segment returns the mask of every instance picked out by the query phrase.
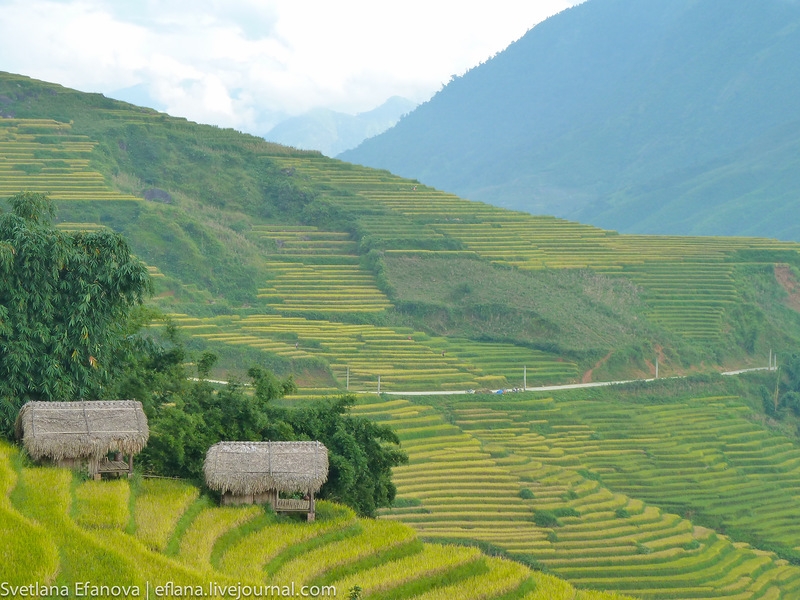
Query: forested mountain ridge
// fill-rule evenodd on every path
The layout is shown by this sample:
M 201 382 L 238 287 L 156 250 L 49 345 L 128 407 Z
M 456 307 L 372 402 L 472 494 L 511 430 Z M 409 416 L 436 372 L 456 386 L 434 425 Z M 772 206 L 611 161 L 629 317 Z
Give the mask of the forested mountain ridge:
M 341 155 L 343 159 L 391 171 L 475 199 L 510 208 L 577 219 L 623 231 L 716 235 L 763 235 L 800 240 L 796 225 L 786 222 L 785 215 L 797 208 L 796 155 L 800 78 L 795 59 L 800 49 L 800 5 L 785 1 L 656 0 L 647 4 L 630 0 L 590 0 L 543 21 L 494 58 L 455 79 L 390 130 Z

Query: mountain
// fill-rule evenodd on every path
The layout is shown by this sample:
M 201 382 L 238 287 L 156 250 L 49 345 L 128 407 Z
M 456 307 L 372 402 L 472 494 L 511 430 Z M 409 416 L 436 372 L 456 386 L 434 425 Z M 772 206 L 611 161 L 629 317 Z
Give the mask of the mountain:
M 796 209 L 798 160 L 793 150 L 800 141 L 800 72 L 795 61 L 800 49 L 800 3 L 784 0 L 755 3 L 742 0 L 591 0 L 545 20 L 500 54 L 453 81 L 390 130 L 341 155 L 342 159 L 395 172 L 468 197 L 505 207 L 584 220 L 623 231 L 768 235 L 800 240 L 800 232 L 785 220 Z
M 770 351 L 795 348 L 800 337 L 800 314 L 793 310 L 800 264 L 800 245 L 776 240 L 631 236 L 551 217 L 538 217 L 467 200 L 402 177 L 268 142 L 255 136 L 191 122 L 132 105 L 11 74 L 0 76 L 0 198 L 25 190 L 48 193 L 57 204 L 60 226 L 72 230 L 115 229 L 128 239 L 135 254 L 150 266 L 159 290 L 153 302 L 191 335 L 193 348 L 209 348 L 221 357 L 220 369 L 242 374 L 255 360 L 282 375 L 294 374 L 301 387 L 313 391 L 491 389 L 512 386 L 637 377 L 654 374 L 653 360 L 660 355 L 660 374 L 765 364 Z
M 253 508 L 214 509 L 212 499 L 186 483 L 150 478 L 95 482 L 56 469 L 35 467 L 8 444 L 0 443 L 0 538 L 5 552 L 0 574 L 9 585 L 99 583 L 112 585 L 264 581 L 361 588 L 370 597 L 540 599 L 603 597 L 590 588 L 648 598 L 795 598 L 800 587 L 798 402 L 800 323 L 800 244 L 772 239 L 628 235 L 554 217 L 536 216 L 470 201 L 409 179 L 113 100 L 8 73 L 0 73 L 0 199 L 24 190 L 48 193 L 57 207 L 58 228 L 72 232 L 111 228 L 123 234 L 152 275 L 156 292 L 146 314 L 161 313 L 177 326 L 191 364 L 206 349 L 221 357 L 216 377 L 241 380 L 251 364 L 294 375 L 302 393 L 279 402 L 306 407 L 310 398 L 361 392 L 352 412 L 394 427 L 411 460 L 394 471 L 398 500 L 375 521 L 357 521 L 333 506 L 322 507 L 317 525 L 279 519 Z M 513 563 L 425 545 L 395 520 L 411 526 L 427 542 L 471 544 L 565 578 L 581 590 Z M 612 386 L 510 393 L 512 387 L 654 377 L 656 362 L 660 379 Z M 407 391 L 471 389 L 469 394 L 402 397 Z M 762 367 L 740 378 L 716 375 L 725 367 Z M 777 352 L 780 370 L 762 370 Z
M 328 156 L 333 156 L 356 146 L 366 139 L 381 133 L 395 124 L 401 116 L 413 110 L 416 104 L 410 100 L 397 96 L 393 96 L 380 106 L 368 112 L 351 115 L 327 109 L 315 109 L 301 115 L 289 118 L 279 123 L 264 136 L 268 140 L 294 147 L 309 150 L 317 150 Z

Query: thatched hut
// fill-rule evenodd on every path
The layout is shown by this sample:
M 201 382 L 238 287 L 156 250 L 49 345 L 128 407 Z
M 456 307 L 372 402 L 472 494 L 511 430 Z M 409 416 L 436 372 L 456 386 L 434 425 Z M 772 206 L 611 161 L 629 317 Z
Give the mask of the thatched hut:
M 98 480 L 104 474 L 131 475 L 133 470 L 133 456 L 145 448 L 149 435 L 148 423 L 140 401 L 78 401 L 73 402 L 28 402 L 22 408 L 16 420 L 16 434 L 32 458 L 38 461 L 50 461 L 59 466 L 71 468 L 88 467 L 89 475 Z M 112 459 L 107 456 L 112 453 L 116 454 Z
M 319 441 L 298 441 L 294 442 L 219 442 L 208 450 L 204 465 L 205 480 L 209 488 L 221 492 L 223 504 L 270 503 L 276 512 L 307 512 L 309 522 L 315 519 L 315 505 L 314 496 L 328 478 L 328 449 Z M 286 495 L 299 493 L 305 496 L 301 499 L 281 498 L 282 493 Z

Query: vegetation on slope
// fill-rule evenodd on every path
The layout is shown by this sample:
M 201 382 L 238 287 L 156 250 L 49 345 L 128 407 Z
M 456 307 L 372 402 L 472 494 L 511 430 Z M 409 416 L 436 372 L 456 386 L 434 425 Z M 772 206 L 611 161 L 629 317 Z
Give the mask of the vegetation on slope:
M 589 353 L 599 354 L 608 348 L 631 346 L 645 336 L 636 317 L 642 317 L 645 308 L 638 289 L 628 281 L 611 279 L 588 270 L 557 270 L 523 271 L 505 268 L 478 260 L 456 257 L 388 256 L 383 259 L 385 275 L 392 285 L 392 299 L 399 312 L 425 324 L 426 328 L 437 334 L 475 339 L 506 340 L 581 359 Z
M 208 448 L 222 440 L 255 440 L 315 439 L 328 446 L 331 470 L 320 496 L 351 504 L 360 514 L 372 515 L 378 507 L 390 505 L 395 493 L 389 470 L 406 459 L 396 447 L 398 440 L 389 428 L 345 415 L 348 399 L 289 410 L 274 406 L 274 402 L 297 388 L 290 377 L 281 381 L 260 365 L 248 370 L 255 392 L 249 396 L 235 382 L 218 391 L 204 381 L 190 381 L 183 363 L 188 356 L 171 328 L 167 328 L 168 346 L 140 334 L 142 315 L 134 310 L 150 290 L 150 280 L 143 264 L 131 256 L 124 238 L 107 230 L 85 234 L 60 231 L 51 224 L 52 204 L 43 194 L 21 193 L 11 198 L 12 213 L 0 215 L 0 265 L 2 277 L 0 288 L 0 362 L 3 436 L 11 438 L 17 413 L 26 401 L 125 398 L 141 400 L 153 430 L 145 460 L 152 473 L 201 479 L 202 463 Z M 217 357 L 207 352 L 198 359 L 198 375 L 206 378 Z
M 800 584 L 796 521 L 799 449 L 791 419 L 782 424 L 766 419 L 758 401 L 759 377 L 774 382 L 775 372 L 747 380 L 700 377 L 602 389 L 562 392 L 550 397 L 529 393 L 371 402 L 355 409 L 397 429 L 410 463 L 394 470 L 399 499 L 383 516 L 413 525 L 427 540 L 456 540 L 499 549 L 523 561 L 546 568 L 580 585 L 627 592 L 641 598 L 679 598 L 712 596 L 716 598 L 793 598 Z M 786 380 L 779 390 L 786 394 L 795 380 Z
M 289 595 L 291 588 L 321 597 L 344 597 L 358 586 L 361 598 L 406 599 L 423 594 L 456 597 L 450 592 L 459 588 L 459 598 L 519 600 L 541 600 L 553 598 L 618 598 L 610 594 L 584 595 L 562 580 L 530 570 L 508 560 L 486 557 L 473 549 L 421 544 L 411 529 L 399 523 L 360 520 L 347 508 L 323 501 L 318 504 L 318 520 L 314 524 L 276 515 L 259 507 L 219 508 L 186 482 L 163 480 L 83 481 L 68 470 L 26 466 L 14 447 L 0 442 L 0 529 L 5 550 L 0 575 L 8 586 L 56 586 L 60 596 L 65 586 L 70 595 L 78 595 L 86 581 L 98 590 L 85 589 L 83 596 L 115 597 L 113 586 L 128 586 L 131 595 L 145 596 L 145 586 L 183 586 L 167 595 L 194 595 L 199 585 L 207 597 L 232 597 L 237 591 L 275 585 L 274 595 Z M 226 588 L 226 592 L 208 587 L 213 583 Z
M 129 347 L 126 335 L 132 309 L 142 303 L 151 288 L 146 268 L 131 255 L 128 245 L 122 237 L 110 231 L 70 234 L 58 230 L 50 223 L 54 207 L 42 194 L 22 193 L 10 198 L 11 212 L 0 215 L 0 430 L 6 436 L 10 435 L 17 412 L 27 400 L 61 400 L 100 396 L 122 371 L 121 361 Z
M 341 389 L 380 389 L 505 388 L 527 367 L 530 384 L 649 374 L 656 354 L 663 373 L 682 372 L 698 364 L 744 364 L 756 362 L 800 339 L 800 323 L 775 306 L 748 300 L 751 277 L 739 264 L 799 264 L 796 245 L 755 239 L 629 237 L 553 218 L 533 217 L 467 201 L 391 175 L 288 149 L 228 130 L 198 125 L 118 102 L 11 75 L 0 77 L 6 119 L 3 128 L 9 171 L 0 171 L 0 182 L 54 194 L 64 227 L 96 229 L 106 226 L 123 233 L 157 278 L 157 303 L 193 334 L 192 348 L 213 350 L 221 358 L 217 374 L 256 362 L 282 375 L 295 373 L 304 388 Z M 772 296 L 781 293 L 778 283 L 761 274 L 757 288 Z M 107 183 L 106 194 L 77 182 L 95 181 L 101 175 Z
M 773 240 L 627 236 L 557 219 L 513 213 L 459 198 L 395 176 L 272 145 L 232 132 L 209 128 L 13 76 L 3 76 L 4 110 L 18 112 L 3 125 L 9 140 L 1 148 L 14 173 L 0 172 L 0 181 L 59 195 L 63 231 L 102 230 L 106 226 L 126 233 L 137 256 L 149 262 L 159 288 L 157 302 L 194 340 L 193 354 L 146 342 L 124 386 L 107 392 L 144 398 L 155 428 L 186 436 L 148 458 L 189 472 L 212 434 L 262 437 L 277 428 L 296 436 L 319 436 L 317 425 L 344 440 L 344 405 L 295 413 L 275 399 L 290 388 L 256 370 L 253 397 L 235 386 L 216 392 L 207 382 L 187 383 L 184 363 L 193 355 L 201 379 L 210 375 L 214 360 L 197 349 L 211 348 L 231 364 L 276 366 L 282 378 L 292 372 L 328 392 L 358 384 L 402 388 L 503 387 L 522 379 L 521 366 L 528 369 L 529 384 L 571 381 L 581 377 L 648 374 L 657 355 L 662 374 L 725 364 L 765 364 L 770 347 L 784 356 L 800 337 L 800 316 L 788 305 L 800 255 L 797 245 Z M 692 515 L 756 545 L 794 561 L 792 550 L 760 509 L 750 515 L 715 512 L 720 504 L 690 495 L 642 500 L 603 470 L 603 457 L 620 455 L 619 474 L 642 453 L 609 434 L 619 414 L 653 435 L 633 442 L 653 445 L 652 481 L 664 481 L 667 492 L 693 482 L 674 472 L 676 463 L 699 482 L 722 462 L 706 460 L 703 440 L 684 458 L 673 430 L 682 426 L 667 414 L 648 424 L 647 410 L 633 415 L 597 394 L 557 402 L 532 396 L 472 397 L 455 405 L 436 404 L 441 413 L 403 401 L 364 408 L 361 413 L 394 422 L 412 461 L 396 469 L 401 500 L 388 516 L 405 519 L 429 537 L 474 541 L 564 573 L 585 585 L 675 598 L 719 593 L 744 597 L 790 597 L 798 583 L 795 568 L 774 555 L 742 547 L 684 518 Z M 262 523 L 203 513 L 209 502 L 183 510 L 191 494 L 147 484 L 142 489 L 171 496 L 139 534 L 146 546 L 132 546 L 138 568 L 159 577 L 173 568 L 156 549 L 172 556 L 198 548 L 187 564 L 207 564 L 238 577 L 247 556 L 259 571 L 279 554 L 268 573 L 310 573 L 315 567 L 302 555 L 331 561 L 345 545 L 320 548 L 365 531 L 331 525 L 323 541 L 290 535 L 270 545 L 271 532 L 249 537 Z M 126 500 L 124 485 L 99 492 L 89 486 L 74 495 L 94 508 L 80 508 L 50 491 L 71 487 L 69 477 L 46 470 L 19 470 L 15 498 L 33 536 L 39 527 L 60 527 L 58 536 L 36 547 L 43 573 L 51 573 L 56 550 L 68 556 L 57 577 L 71 578 L 87 556 L 99 573 L 116 561 L 145 512 L 122 514 L 107 507 Z M 776 492 L 763 477 L 736 478 L 769 451 L 760 448 L 761 432 L 738 420 L 744 411 L 729 391 L 708 402 L 690 398 L 676 409 L 683 421 L 711 430 L 719 413 L 736 421 L 718 425 L 722 435 L 752 434 L 756 454 L 743 456 L 729 483 L 745 497 Z M 429 573 L 402 591 L 408 597 L 438 586 L 442 595 L 477 589 L 464 570 L 452 580 Z M 346 549 L 348 560 L 378 568 L 381 560 L 403 561 L 411 540 L 394 528 L 400 544 L 374 563 L 368 555 L 377 538 L 365 536 L 361 548 Z M 526 571 L 484 563 L 509 599 L 528 595 Z M 184 545 L 169 531 L 188 532 L 200 514 L 221 542 Z M 95 182 L 104 173 L 109 187 L 100 198 L 81 185 L 58 188 L 68 173 Z M 789 379 L 779 388 L 778 415 L 790 422 L 795 388 Z M 373 502 L 357 507 L 366 514 L 392 497 L 379 476 Z M 95 506 L 103 514 L 101 534 L 85 533 Z M 774 466 L 794 486 L 792 456 Z M 595 407 L 598 423 L 584 423 L 583 407 Z M 350 577 L 349 567 L 336 563 L 330 577 Z M 123 560 L 120 571 L 133 580 L 137 571 Z M 181 567 L 181 577 L 195 582 L 194 567 Z M 50 168 L 64 176 L 42 180 Z M 618 445 L 599 447 L 603 435 Z M 226 526 L 243 531 L 226 537 Z M 748 396 L 762 402 L 760 388 Z

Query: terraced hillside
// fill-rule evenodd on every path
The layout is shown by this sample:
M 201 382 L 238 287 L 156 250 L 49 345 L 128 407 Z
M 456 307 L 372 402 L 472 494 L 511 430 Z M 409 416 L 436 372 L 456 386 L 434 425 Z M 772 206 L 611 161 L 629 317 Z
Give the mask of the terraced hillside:
M 298 360 L 313 357 L 324 359 L 330 367 L 338 387 L 354 391 L 386 391 L 423 388 L 428 390 L 502 387 L 511 381 L 521 385 L 524 368 L 528 374 L 528 382 L 553 382 L 577 376 L 576 364 L 543 352 L 514 346 L 432 336 L 406 328 L 392 328 L 271 315 L 253 315 L 242 318 L 222 317 L 201 319 L 183 314 L 173 314 L 169 317 L 185 331 L 205 340 L 269 351 L 287 359 Z
M 789 306 L 782 283 L 800 278 L 800 245 L 766 239 L 627 236 L 567 221 L 512 212 L 464 200 L 412 181 L 104 99 L 4 74 L 0 80 L 7 139 L 0 149 L 0 186 L 50 190 L 58 199 L 63 230 L 111 227 L 124 234 L 158 281 L 156 305 L 193 338 L 193 350 L 213 349 L 240 371 L 257 362 L 297 376 L 308 392 L 479 389 L 530 385 L 652 374 L 658 357 L 662 375 L 734 365 L 765 365 L 769 351 L 792 352 L 800 340 L 800 314 Z M 796 442 L 761 427 L 742 402 L 731 396 L 642 404 L 600 393 L 543 398 L 535 395 L 469 396 L 420 404 L 402 400 L 363 405 L 358 411 L 396 426 L 412 461 L 396 471 L 400 502 L 383 517 L 411 525 L 427 540 L 478 541 L 569 578 L 575 585 L 621 591 L 647 598 L 797 598 L 800 594 L 795 498 L 798 485 Z M 105 577 L 113 569 L 127 580 L 201 581 L 210 572 L 219 582 L 289 579 L 319 584 L 390 581 L 400 592 L 376 590 L 374 597 L 464 597 L 482 589 L 508 600 L 544 593 L 528 570 L 471 553 L 423 547 L 405 525 L 360 522 L 332 506 L 318 524 L 304 529 L 254 513 L 214 509 L 190 486 L 168 483 L 84 485 L 57 471 L 23 468 L 7 447 L 0 463 L 7 499 L 0 508 L 10 567 L 26 559 L 43 582 Z M 95 182 L 77 196 L 66 194 L 80 178 Z M 593 597 L 562 585 L 563 597 Z
M 630 343 L 640 334 L 670 343 L 670 334 L 685 343 L 699 343 L 704 348 L 724 344 L 737 324 L 731 322 L 732 311 L 743 302 L 739 270 L 800 260 L 797 244 L 764 239 L 694 238 L 626 236 L 560 220 L 508 212 L 471 202 L 384 174 L 334 163 L 326 158 L 277 158 L 284 174 L 309 182 L 334 187 L 350 195 L 326 195 L 325 201 L 352 216 L 355 223 L 352 232 L 323 230 L 313 226 L 254 225 L 251 234 L 274 244 L 266 253 L 272 277 L 258 292 L 267 314 L 252 311 L 242 320 L 198 336 L 264 350 L 285 342 L 287 333 L 295 336 L 294 356 L 300 356 L 301 338 L 312 343 L 301 350 L 327 360 L 340 387 L 346 387 L 348 366 L 357 386 L 351 389 L 378 390 L 378 375 L 385 390 L 481 388 L 519 385 L 525 368 L 532 384 L 574 381 L 579 375 L 575 361 L 563 358 L 564 339 L 582 329 L 589 333 L 580 338 L 587 341 L 605 328 L 612 332 L 596 344 Z M 450 269 L 463 263 L 462 275 L 485 265 L 543 273 L 589 270 L 609 288 L 623 281 L 634 283 L 645 330 L 630 331 L 636 318 L 621 310 L 624 288 L 607 302 L 609 312 L 619 311 L 611 325 L 581 322 L 590 311 L 576 309 L 566 318 L 574 332 L 545 318 L 542 331 L 532 331 L 533 343 L 557 349 L 549 353 L 519 347 L 519 343 L 483 343 L 445 335 L 431 337 L 412 327 L 376 328 L 370 325 L 323 325 L 332 317 L 347 321 L 364 314 L 397 314 L 396 306 L 418 305 L 399 282 L 423 270 L 419 261 L 429 266 L 445 260 Z M 432 285 L 452 292 L 442 302 L 458 302 L 459 286 L 472 293 L 472 281 L 444 280 L 439 284 L 434 276 Z M 557 302 L 514 315 L 526 330 L 532 320 L 566 304 Z M 384 275 L 381 285 L 357 253 L 379 248 L 378 268 Z M 312 319 L 333 332 L 333 339 L 304 331 L 306 322 L 296 318 Z M 406 340 L 425 344 L 422 353 L 399 347 Z M 484 317 L 479 306 L 468 318 L 478 322 Z M 764 342 L 750 341 L 748 351 L 753 354 Z M 782 335 L 778 326 L 767 334 L 774 339 Z M 287 321 L 273 317 L 270 312 L 296 319 Z M 292 348 L 282 350 L 284 356 L 292 356 Z M 438 292 L 426 289 L 428 299 Z M 352 331 L 360 340 L 347 339 Z M 503 291 L 501 303 L 510 296 Z
M 796 515 L 800 512 L 796 492 L 800 479 L 800 449 L 797 444 L 750 421 L 751 410 L 735 397 L 716 397 L 653 405 L 603 398 L 543 398 L 526 393 L 435 402 L 437 407 L 401 399 L 361 405 L 357 412 L 395 426 L 411 461 L 395 470 L 399 501 L 382 517 L 412 525 L 427 540 L 470 539 L 492 544 L 525 561 L 538 563 L 577 585 L 625 592 L 641 598 L 795 598 L 800 592 L 800 569 L 778 555 L 740 543 L 745 539 L 765 548 L 772 548 L 797 563 Z M 717 532 L 698 523 L 717 526 Z
M 49 119 L 1 119 L 0 127 L 0 197 L 8 197 L 22 190 L 46 193 L 54 200 L 137 200 L 134 196 L 117 192 L 109 188 L 101 174 L 90 169 L 90 159 L 97 142 L 84 135 L 74 134 L 70 125 Z
M 513 212 L 466 200 L 393 175 L 278 146 L 232 131 L 194 124 L 149 110 L 10 74 L 0 74 L 0 94 L 4 99 L 0 146 L 0 189 L 10 194 L 23 188 L 51 192 L 66 227 L 108 226 L 123 233 L 159 280 L 158 304 L 165 312 L 188 316 L 198 345 L 213 343 L 231 369 L 259 359 L 280 370 L 302 372 L 305 385 L 322 390 L 347 387 L 348 370 L 355 390 L 389 390 L 513 387 L 521 385 L 527 370 L 530 385 L 649 375 L 657 355 L 662 374 L 681 373 L 692 368 L 763 364 L 771 349 L 789 349 L 800 339 L 800 317 L 780 303 L 781 288 L 770 270 L 779 263 L 800 279 L 800 245 L 766 239 L 629 236 L 559 219 Z
M 252 231 L 257 236 L 274 241 L 276 248 L 276 261 L 267 263 L 268 268 L 276 274 L 269 287 L 259 289 L 258 298 L 263 299 L 281 313 L 317 314 L 379 312 L 390 307 L 390 302 L 376 286 L 373 274 L 360 267 L 356 244 L 347 232 L 326 232 L 314 227 L 262 226 L 254 226 Z
M 620 598 L 609 595 L 578 591 L 565 582 L 505 559 L 485 557 L 475 548 L 422 544 L 411 528 L 399 523 L 358 519 L 345 507 L 319 502 L 319 520 L 311 524 L 273 516 L 260 507 L 218 508 L 194 486 L 175 480 L 141 480 L 79 481 L 69 470 L 22 467 L 16 449 L 4 442 L 0 447 L 0 535 L 4 548 L 0 576 L 8 586 L 57 586 L 59 593 L 65 585 L 70 594 L 107 598 L 122 595 L 112 587 L 128 587 L 127 596 L 141 596 L 171 582 L 174 590 L 167 597 L 195 595 L 200 585 L 204 597 L 271 596 L 306 595 L 312 597 L 343 597 L 357 585 L 365 598 L 445 598 L 527 600 Z M 85 581 L 98 589 L 81 588 Z
M 767 239 L 743 238 L 620 235 L 615 232 L 550 217 L 534 216 L 467 201 L 419 184 L 357 166 L 337 164 L 324 158 L 285 157 L 278 162 L 296 176 L 353 192 L 348 198 L 331 197 L 328 201 L 356 214 L 358 234 L 373 246 L 384 250 L 387 261 L 400 256 L 484 259 L 494 264 L 531 271 L 561 269 L 589 269 L 606 275 L 627 277 L 642 288 L 647 317 L 656 324 L 687 339 L 710 343 L 719 341 L 725 329 L 725 309 L 741 301 L 732 277 L 736 263 L 798 261 L 798 244 Z M 749 256 L 736 256 L 746 250 Z

